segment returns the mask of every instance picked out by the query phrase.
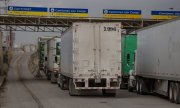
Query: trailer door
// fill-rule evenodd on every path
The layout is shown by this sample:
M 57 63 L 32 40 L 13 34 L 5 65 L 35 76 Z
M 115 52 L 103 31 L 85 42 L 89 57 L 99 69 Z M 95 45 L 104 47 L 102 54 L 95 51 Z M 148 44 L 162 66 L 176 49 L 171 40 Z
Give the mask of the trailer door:
M 121 24 L 115 23 L 102 23 L 104 24 L 99 24 L 99 49 L 100 47 L 99 52 L 99 69 L 100 75 L 111 76 L 111 77 L 120 76 L 121 72 L 121 39 Z
M 75 70 L 75 76 L 77 77 L 81 77 L 85 78 L 85 77 L 89 78 L 90 76 L 94 75 L 95 70 L 94 69 L 94 65 L 95 56 L 94 58 L 95 52 L 94 54 L 95 50 L 94 45 L 95 45 L 94 41 L 95 35 L 95 28 L 93 24 L 81 23 L 77 23 L 79 24 L 76 24 L 74 36 L 74 52 Z

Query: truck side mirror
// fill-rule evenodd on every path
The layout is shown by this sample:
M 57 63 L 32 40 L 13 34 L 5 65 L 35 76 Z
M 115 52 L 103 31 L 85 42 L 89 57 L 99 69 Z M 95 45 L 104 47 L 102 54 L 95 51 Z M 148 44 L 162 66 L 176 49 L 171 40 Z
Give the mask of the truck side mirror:
M 59 61 L 57 60 L 57 56 L 55 56 L 55 62 Z
M 47 57 L 45 57 L 45 61 L 47 61 Z

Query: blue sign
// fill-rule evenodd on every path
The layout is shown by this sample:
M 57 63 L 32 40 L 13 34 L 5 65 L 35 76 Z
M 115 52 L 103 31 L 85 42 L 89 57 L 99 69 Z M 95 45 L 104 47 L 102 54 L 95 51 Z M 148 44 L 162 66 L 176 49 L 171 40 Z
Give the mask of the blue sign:
M 152 10 L 151 15 L 169 15 L 180 16 L 180 11 L 153 11 Z
M 114 10 L 104 9 L 103 12 L 103 14 L 136 14 L 140 15 L 141 14 L 141 10 Z
M 8 14 L 11 15 L 19 15 L 34 16 L 48 16 L 48 8 L 44 7 L 27 7 L 13 6 L 8 6 Z
M 82 9 L 68 8 L 51 8 L 49 9 L 50 15 L 50 16 L 61 17 L 88 17 L 88 9 Z
M 141 14 L 141 10 L 121 10 L 107 9 L 103 9 L 103 17 L 106 18 L 117 18 L 132 19 L 140 19 L 142 17 Z
M 50 8 L 50 12 L 54 12 L 67 13 L 88 13 L 88 9 L 81 9 L 67 8 Z
M 170 19 L 175 18 L 179 16 L 180 16 L 180 11 L 151 11 L 151 15 L 152 19 Z
M 44 7 L 27 7 L 13 6 L 8 6 L 8 11 L 27 11 L 40 12 L 48 12 L 48 8 Z

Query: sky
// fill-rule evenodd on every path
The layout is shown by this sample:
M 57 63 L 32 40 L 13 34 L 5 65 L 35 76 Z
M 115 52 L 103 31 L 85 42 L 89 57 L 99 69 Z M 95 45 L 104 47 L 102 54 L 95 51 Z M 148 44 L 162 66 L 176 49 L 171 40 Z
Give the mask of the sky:
M 88 8 L 89 10 L 89 16 L 92 17 L 101 17 L 102 15 L 102 9 L 118 9 L 137 10 L 142 10 L 142 14 L 144 18 L 150 18 L 150 14 L 151 10 L 171 10 L 168 8 L 172 8 L 175 10 L 180 11 L 180 0 L 11 0 L 10 4 L 8 5 L 15 6 L 21 6 L 46 7 L 52 7 L 71 8 Z M 17 44 L 24 43 L 37 43 L 37 37 L 46 35 L 54 36 L 60 34 L 54 33 L 36 33 L 20 32 L 16 32 L 16 42 Z

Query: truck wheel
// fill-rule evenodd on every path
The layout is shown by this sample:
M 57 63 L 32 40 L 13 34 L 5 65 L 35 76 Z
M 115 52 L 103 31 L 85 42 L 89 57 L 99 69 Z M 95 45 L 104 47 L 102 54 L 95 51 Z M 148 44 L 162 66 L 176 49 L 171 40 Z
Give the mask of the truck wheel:
M 173 89 L 174 93 L 174 99 L 175 103 L 180 104 L 180 84 L 179 83 L 175 83 L 174 86 L 174 91 Z
M 133 92 L 133 87 L 131 86 L 131 82 L 132 83 L 130 79 L 128 81 L 128 92 Z
M 74 87 L 72 79 L 69 79 L 69 94 L 70 96 L 74 96 L 73 91 L 73 87 Z
M 76 90 L 75 87 L 74 82 L 73 84 L 73 79 L 70 78 L 69 81 L 69 95 L 72 96 L 76 96 L 80 95 L 80 90 Z
M 133 92 L 133 88 L 128 85 L 128 92 Z
M 44 70 L 45 76 L 47 72 L 47 69 L 45 67 Z
M 60 82 L 60 86 L 61 90 L 65 90 L 63 81 L 61 84 Z
M 50 76 L 48 74 L 47 76 L 47 80 L 50 80 Z
M 116 96 L 116 90 L 111 90 L 111 92 L 107 92 L 109 91 L 105 89 L 102 89 L 102 92 L 103 96 Z
M 52 79 L 50 77 L 50 73 L 51 72 L 47 71 L 47 75 L 45 76 L 47 76 L 47 80 L 48 80 Z
M 139 86 L 139 80 L 137 78 L 136 85 L 136 91 L 138 95 L 140 93 Z
M 62 80 L 64 80 L 62 75 L 60 75 L 59 82 L 59 87 L 63 90 L 65 90 L 64 85 L 64 81 Z
M 50 75 L 51 84 L 52 83 L 56 83 L 54 74 L 53 71 Z
M 174 102 L 174 98 L 173 93 L 174 95 L 173 90 L 173 85 L 175 85 L 171 82 L 169 85 L 169 93 L 168 91 L 169 95 L 169 100 L 170 102 Z
M 139 94 L 144 95 L 145 94 L 144 89 L 144 80 L 142 79 L 140 79 L 139 84 Z

